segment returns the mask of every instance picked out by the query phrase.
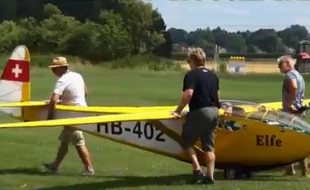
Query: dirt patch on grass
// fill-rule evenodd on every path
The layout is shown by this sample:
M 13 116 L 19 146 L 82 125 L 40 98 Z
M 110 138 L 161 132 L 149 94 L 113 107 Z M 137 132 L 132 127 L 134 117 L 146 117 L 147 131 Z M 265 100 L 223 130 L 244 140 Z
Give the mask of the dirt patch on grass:
M 266 73 L 264 74 L 273 73 L 279 73 L 279 69 L 278 68 L 277 63 L 272 61 L 267 60 L 265 61 L 247 61 L 246 64 L 245 69 L 247 73 Z M 176 63 L 180 65 L 184 70 L 189 70 L 189 65 L 184 61 L 177 61 Z M 207 61 L 206 66 L 207 68 L 211 69 L 215 69 L 216 66 L 213 61 Z
M 279 73 L 279 71 L 278 67 L 276 63 L 251 63 L 246 65 L 246 72 L 253 73 Z

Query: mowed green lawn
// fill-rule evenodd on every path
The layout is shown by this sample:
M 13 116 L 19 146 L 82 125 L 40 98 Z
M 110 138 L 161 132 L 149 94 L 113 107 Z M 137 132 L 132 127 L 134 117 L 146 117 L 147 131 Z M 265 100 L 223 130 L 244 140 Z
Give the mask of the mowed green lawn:
M 39 128 L 37 129 L 2 129 L 0 135 L 0 190 L 11 189 L 37 189 L 46 190 L 57 189 L 61 190 L 94 189 L 202 189 L 227 189 L 231 190 L 248 189 L 267 189 L 271 190 L 282 189 L 310 189 L 310 179 L 300 178 L 299 174 L 293 177 L 283 177 L 283 170 L 263 172 L 256 174 L 252 180 L 241 180 L 231 181 L 223 179 L 221 171 L 216 171 L 216 186 L 200 186 L 187 184 L 191 177 L 191 166 L 176 160 L 130 147 L 86 134 L 87 144 L 91 153 L 97 175 L 93 177 L 81 177 L 82 165 L 75 150 L 71 147 L 69 153 L 61 167 L 58 175 L 53 175 L 43 172 L 41 164 L 52 160 L 55 156 L 58 144 L 57 137 L 60 129 L 52 128 Z M 88 66 L 77 68 L 84 76 L 88 84 L 90 92 L 88 99 L 89 105 L 119 105 L 176 105 L 181 91 L 183 72 L 162 72 L 119 70 L 110 70 L 100 67 Z M 222 98 L 261 102 L 274 101 L 280 101 L 282 75 L 259 75 L 231 76 L 225 75 L 220 77 Z M 54 85 L 55 78 L 48 69 L 34 69 L 32 71 L 32 99 L 37 100 L 48 99 Z M 10 120 L 2 115 L 2 122 Z M 306 81 L 310 81 L 310 77 L 306 75 Z M 307 92 L 310 96 L 310 86 Z

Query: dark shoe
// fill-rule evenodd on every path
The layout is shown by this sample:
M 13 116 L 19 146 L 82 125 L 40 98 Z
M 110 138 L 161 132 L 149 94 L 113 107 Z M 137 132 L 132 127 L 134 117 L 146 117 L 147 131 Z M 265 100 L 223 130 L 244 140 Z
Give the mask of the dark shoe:
M 58 172 L 57 168 L 53 167 L 51 164 L 47 163 L 43 163 L 43 165 L 48 172 L 53 173 L 57 173 Z
M 202 184 L 204 181 L 205 176 L 204 175 L 200 170 L 196 171 L 193 171 L 192 182 L 192 184 Z
M 215 184 L 215 183 L 214 179 L 210 179 L 209 177 L 204 177 L 203 184 L 211 184 L 209 185 Z
M 309 172 L 307 170 L 306 172 L 302 172 L 302 176 L 301 174 L 302 177 L 310 178 Z
M 293 176 L 297 173 L 294 171 L 286 171 L 284 175 L 287 176 Z

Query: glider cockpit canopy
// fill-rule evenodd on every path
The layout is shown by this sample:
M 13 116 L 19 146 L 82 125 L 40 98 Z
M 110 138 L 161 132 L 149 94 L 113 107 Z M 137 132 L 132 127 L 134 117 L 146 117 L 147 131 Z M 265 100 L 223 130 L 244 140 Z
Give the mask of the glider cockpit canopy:
M 258 120 L 263 122 L 269 125 L 277 125 L 286 129 L 290 129 L 292 130 L 301 132 L 306 133 L 310 135 L 310 124 L 305 121 L 301 117 L 294 114 L 284 112 L 275 110 L 267 110 L 263 111 L 258 111 L 252 112 L 247 115 L 248 120 L 249 119 Z

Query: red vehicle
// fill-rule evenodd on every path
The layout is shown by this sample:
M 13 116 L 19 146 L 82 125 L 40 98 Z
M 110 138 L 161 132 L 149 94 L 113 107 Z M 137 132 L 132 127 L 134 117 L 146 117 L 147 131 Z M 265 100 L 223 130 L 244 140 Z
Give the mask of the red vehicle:
M 310 41 L 306 41 L 304 40 L 299 42 L 297 47 L 296 50 L 296 61 L 295 69 L 302 73 L 305 73 L 310 72 Z

